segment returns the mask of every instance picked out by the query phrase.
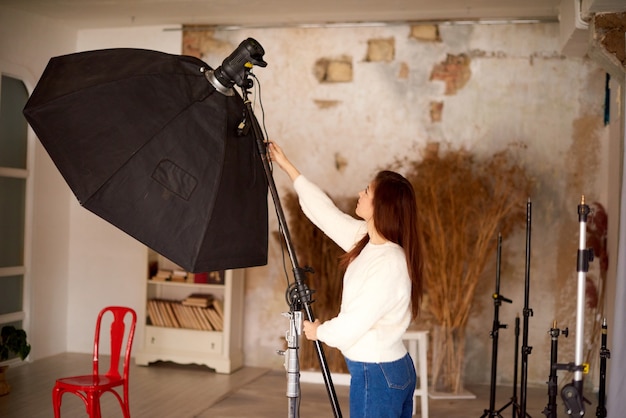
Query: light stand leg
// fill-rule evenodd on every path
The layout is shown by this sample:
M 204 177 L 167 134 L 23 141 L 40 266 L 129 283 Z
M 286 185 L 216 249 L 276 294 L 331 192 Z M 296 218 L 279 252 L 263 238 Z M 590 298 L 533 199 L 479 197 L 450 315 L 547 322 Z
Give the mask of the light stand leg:
M 242 88 L 246 113 L 252 128 L 256 140 L 258 151 L 262 161 L 269 188 L 276 210 L 280 227 L 292 265 L 298 301 L 301 305 L 306 315 L 306 319 L 313 322 L 315 319 L 311 305 L 312 301 L 311 296 L 311 292 L 305 283 L 305 274 L 307 271 L 299 266 L 296 255 L 278 193 L 276 188 L 267 156 L 265 140 L 260 127 L 254 115 L 251 103 L 248 99 L 246 90 Z M 321 342 L 315 341 L 315 345 L 317 354 L 324 380 L 335 418 L 341 418 L 341 413 L 337 397 Z M 292 377 L 299 380 L 299 371 L 293 373 Z

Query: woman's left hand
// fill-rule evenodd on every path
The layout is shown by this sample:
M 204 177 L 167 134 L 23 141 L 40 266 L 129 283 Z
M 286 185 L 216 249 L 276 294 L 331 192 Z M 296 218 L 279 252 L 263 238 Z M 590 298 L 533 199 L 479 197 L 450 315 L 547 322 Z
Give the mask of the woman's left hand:
M 305 320 L 303 322 L 303 327 L 304 333 L 307 339 L 312 341 L 316 341 L 317 339 L 317 329 L 321 324 L 320 320 L 318 319 L 317 319 L 313 322 L 309 322 L 311 321 Z

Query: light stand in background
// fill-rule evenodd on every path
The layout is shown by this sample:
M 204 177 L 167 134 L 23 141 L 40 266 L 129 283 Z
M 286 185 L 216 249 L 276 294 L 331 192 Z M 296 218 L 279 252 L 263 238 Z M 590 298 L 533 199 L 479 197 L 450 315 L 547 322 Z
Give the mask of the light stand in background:
M 607 412 L 605 404 L 606 400 L 605 393 L 606 395 L 606 361 L 610 356 L 610 352 L 607 348 L 607 322 L 605 317 L 602 324 L 602 332 L 600 354 L 600 377 L 599 381 L 598 404 L 596 411 L 596 417 L 600 418 L 604 418 L 607 416 Z
M 511 405 L 513 400 L 497 411 L 495 407 L 497 369 L 498 351 L 498 344 L 499 330 L 507 328 L 507 324 L 501 324 L 499 320 L 499 309 L 502 302 L 512 303 L 512 301 L 500 294 L 500 274 L 502 238 L 501 234 L 498 234 L 497 252 L 496 261 L 496 276 L 495 291 L 493 295 L 494 305 L 494 318 L 492 328 L 490 335 L 492 339 L 492 353 L 491 378 L 489 409 L 485 411 L 481 418 L 488 417 L 501 417 L 501 412 Z M 517 370 L 517 361 L 514 369 Z M 516 378 L 515 383 L 516 386 Z
M 526 411 L 527 401 L 527 386 L 528 364 L 528 357 L 531 353 L 532 347 L 528 346 L 529 317 L 533 315 L 533 311 L 529 307 L 530 279 L 531 226 L 532 210 L 532 203 L 528 198 L 527 207 L 526 242 L 525 284 L 525 289 L 523 318 L 522 356 L 522 360 L 520 390 L 520 418 L 525 418 L 527 415 Z
M 584 319 L 586 284 L 586 274 L 589 268 L 589 262 L 593 260 L 593 250 L 590 248 L 586 248 L 586 228 L 587 218 L 590 211 L 589 207 L 586 203 L 583 195 L 578 206 L 579 224 L 579 244 L 577 256 L 577 308 L 575 344 L 575 362 L 571 369 L 575 372 L 573 382 L 566 385 L 562 388 L 561 395 L 568 415 L 582 417 L 585 413 L 584 407 L 583 386 L 583 372 L 586 367 L 583 363 L 584 339 Z
M 548 418 L 557 418 L 557 406 L 556 402 L 558 389 L 558 385 L 557 370 L 567 368 L 567 365 L 558 365 L 558 338 L 562 333 L 566 338 L 569 333 L 568 327 L 562 330 L 558 328 L 555 320 L 552 327 L 549 332 L 551 339 L 550 373 L 548 383 L 548 403 L 542 412 Z
M 557 360 L 558 352 L 558 337 L 561 332 L 568 337 L 568 328 L 562 331 L 557 328 L 555 320 L 549 333 L 551 337 L 551 351 L 549 387 L 548 393 L 549 397 L 548 404 L 543 412 L 548 418 L 557 418 L 556 398 L 557 386 L 557 370 L 566 370 L 575 374 L 572 382 L 565 385 L 561 391 L 561 395 L 567 415 L 578 417 L 585 415 L 583 389 L 583 372 L 589 367 L 583 363 L 584 329 L 584 319 L 586 274 L 589 268 L 589 262 L 593 260 L 593 252 L 591 248 L 586 248 L 586 227 L 587 217 L 590 212 L 589 206 L 585 204 L 584 196 L 582 196 L 581 202 L 578 206 L 579 222 L 579 246 L 577 256 L 577 270 L 578 274 L 577 289 L 577 304 L 575 362 L 559 364 Z M 600 355 L 606 354 L 606 340 L 605 336 L 606 326 L 606 320 L 603 322 L 603 347 Z M 605 413 L 599 405 L 598 414 Z M 602 405 L 605 399 L 601 399 Z

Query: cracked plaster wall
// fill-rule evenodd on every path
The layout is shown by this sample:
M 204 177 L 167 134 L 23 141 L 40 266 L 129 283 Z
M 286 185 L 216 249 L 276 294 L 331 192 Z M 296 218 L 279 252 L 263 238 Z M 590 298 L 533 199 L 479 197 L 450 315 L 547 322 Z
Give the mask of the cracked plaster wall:
M 405 159 L 418 159 L 426 142 L 439 141 L 485 156 L 511 146 L 537 184 L 530 198 L 533 206 L 530 306 L 535 314 L 530 318 L 529 345 L 534 347 L 529 359 L 528 384 L 544 385 L 548 377 L 550 342 L 547 332 L 555 319 L 573 329 L 578 229 L 577 206 L 583 193 L 589 202 L 607 200 L 608 135 L 603 124 L 605 72 L 590 60 L 564 57 L 559 52 L 559 32 L 557 24 L 528 24 L 524 25 L 390 26 L 385 27 L 253 29 L 229 31 L 191 31 L 184 34 L 183 52 L 201 57 L 214 68 L 245 38 L 254 37 L 264 48 L 268 67 L 254 69 L 261 85 L 265 124 L 270 138 L 279 142 L 300 170 L 335 197 L 355 196 L 379 169 L 392 166 Z M 273 354 L 282 347 L 287 323 L 280 313 L 287 310 L 284 295 L 286 285 L 278 242 L 270 237 L 269 265 L 248 270 L 246 277 L 245 347 L 246 365 L 281 367 L 283 359 Z M 503 239 L 501 293 L 514 301 L 500 308 L 500 321 L 510 326 L 500 334 L 498 382 L 511 383 L 514 342 L 513 327 L 515 315 L 522 315 L 524 295 L 525 230 Z M 495 269 L 495 264 L 488 267 L 478 287 L 467 332 L 465 381 L 488 384 L 490 375 L 491 331 Z M 292 189 L 284 174 L 274 175 L 281 195 Z M 561 342 L 563 362 L 570 355 L 573 338 Z M 336 73 L 329 69 L 332 62 L 342 63 Z M 270 231 L 277 231 L 276 218 L 270 219 Z

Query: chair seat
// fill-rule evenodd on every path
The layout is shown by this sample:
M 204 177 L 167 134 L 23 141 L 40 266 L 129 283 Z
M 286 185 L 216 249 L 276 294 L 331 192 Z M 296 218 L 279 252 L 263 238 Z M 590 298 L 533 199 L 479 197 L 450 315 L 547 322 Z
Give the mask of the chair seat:
M 82 390 L 86 390 L 96 388 L 99 390 L 106 390 L 106 389 L 121 385 L 124 383 L 123 379 L 119 377 L 112 378 L 105 375 L 84 375 L 80 376 L 76 376 L 57 379 L 56 384 L 64 389 L 71 388 Z

